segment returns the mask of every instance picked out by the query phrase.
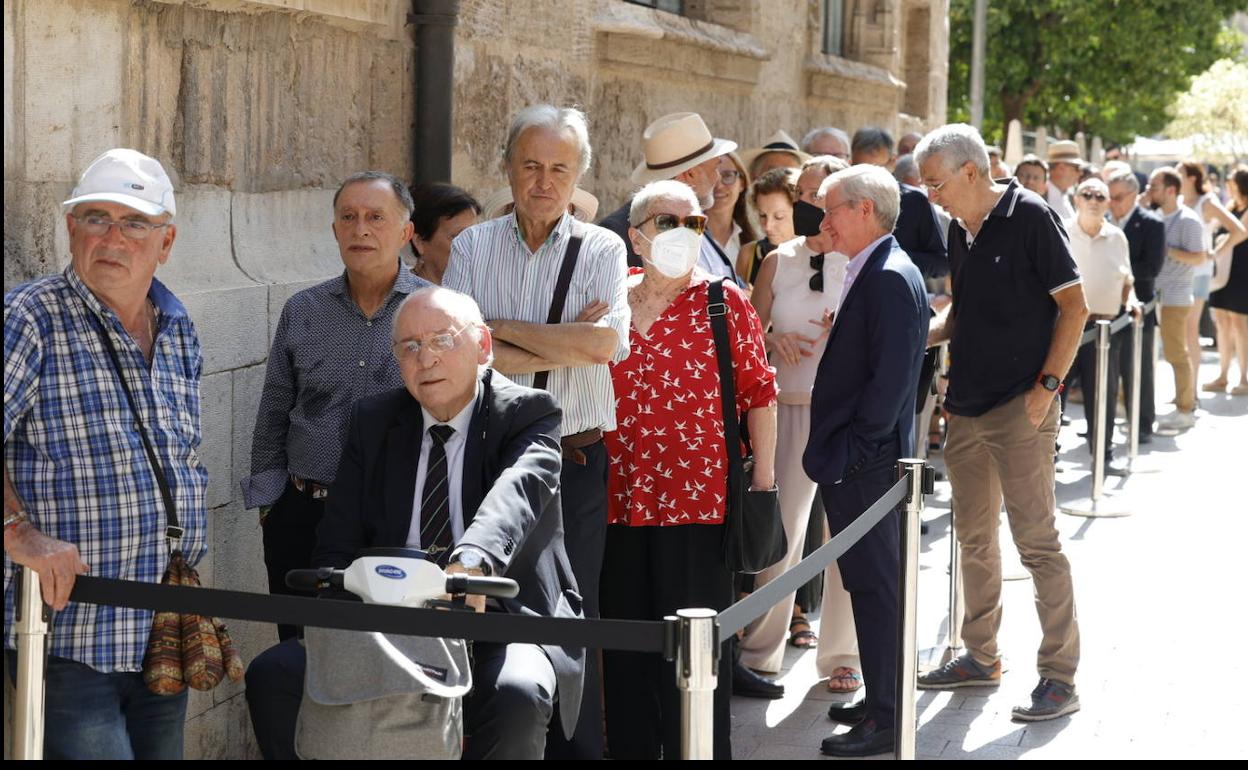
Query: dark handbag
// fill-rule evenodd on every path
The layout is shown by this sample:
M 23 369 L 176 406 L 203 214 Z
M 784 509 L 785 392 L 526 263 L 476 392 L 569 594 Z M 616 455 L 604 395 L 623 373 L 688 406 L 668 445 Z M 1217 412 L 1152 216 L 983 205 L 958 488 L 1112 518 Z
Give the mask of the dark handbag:
M 142 667 L 143 678 L 149 690 L 158 695 L 177 695 L 188 685 L 197 690 L 211 690 L 225 678 L 237 682 L 243 678 L 245 668 L 224 624 L 215 618 L 169 611 L 155 612 Z M 174 498 L 141 417 L 112 340 L 102 323 L 98 329 L 139 431 L 146 455 L 157 481 L 166 512 L 167 523 L 165 534 L 170 546 L 170 559 L 161 581 L 163 585 L 201 586 L 198 574 L 186 561 L 179 545 L 185 530 L 179 525 Z
M 750 490 L 748 475 L 753 466 L 752 452 L 742 457 L 741 446 L 743 435 L 748 449 L 748 435 L 737 412 L 733 371 L 722 278 L 708 283 L 708 313 L 715 343 L 721 389 L 722 407 L 729 473 L 723 542 L 724 562 L 731 572 L 755 574 L 780 561 L 787 552 L 787 541 L 779 508 L 777 490 Z

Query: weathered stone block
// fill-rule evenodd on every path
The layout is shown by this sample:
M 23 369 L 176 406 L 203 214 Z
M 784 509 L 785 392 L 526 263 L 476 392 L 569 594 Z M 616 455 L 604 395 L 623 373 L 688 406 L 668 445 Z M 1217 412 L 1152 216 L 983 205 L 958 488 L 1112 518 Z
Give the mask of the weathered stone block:
M 306 281 L 313 278 L 328 277 L 342 270 L 342 262 L 331 229 L 333 218 L 333 189 L 304 189 L 264 193 L 238 193 L 233 196 L 231 226 L 232 243 L 238 264 L 252 280 L 272 284 Z
M 241 500 L 241 480 L 250 474 L 251 450 L 258 406 L 261 398 L 266 370 L 266 365 L 257 365 L 233 371 L 232 419 L 233 429 L 233 477 L 231 483 L 231 494 Z
M 209 374 L 256 364 L 267 358 L 267 332 L 268 318 L 266 301 L 267 291 L 263 285 L 248 286 L 180 295 L 196 327 L 204 352 L 204 373 Z
M 200 390 L 201 400 L 201 422 L 203 439 L 199 451 L 200 460 L 208 471 L 207 508 L 212 509 L 227 503 L 233 498 L 232 489 L 232 374 L 227 371 L 203 377 Z

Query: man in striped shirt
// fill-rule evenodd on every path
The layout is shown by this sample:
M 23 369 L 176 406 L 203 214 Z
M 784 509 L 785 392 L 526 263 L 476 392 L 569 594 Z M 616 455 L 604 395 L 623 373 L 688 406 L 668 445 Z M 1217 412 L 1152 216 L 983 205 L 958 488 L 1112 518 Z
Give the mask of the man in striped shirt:
M 567 211 L 577 181 L 589 167 L 592 154 L 585 117 L 579 110 L 537 105 L 520 110 L 510 125 L 503 161 L 515 203 L 513 213 L 469 227 L 455 239 L 443 285 L 470 295 L 480 306 L 494 335 L 495 369 L 522 385 L 548 389 L 562 406 L 561 442 L 563 450 L 562 487 L 564 540 L 588 618 L 598 616 L 598 585 L 605 540 L 607 457 L 601 434 L 615 429 L 615 399 L 607 364 L 627 356 L 630 316 L 625 287 L 625 246 L 611 231 L 575 220 Z M 602 758 L 600 701 L 595 655 L 591 651 L 577 733 L 571 747 L 552 737 L 548 745 L 560 756 L 566 751 L 579 758 Z
M 1173 368 L 1175 380 L 1176 411 L 1159 420 L 1159 427 L 1172 430 L 1188 429 L 1194 425 L 1195 396 L 1195 378 L 1188 352 L 1186 330 L 1193 303 L 1193 273 L 1195 268 L 1205 262 L 1208 257 L 1204 247 L 1203 225 L 1198 214 L 1180 201 L 1182 179 L 1174 168 L 1164 167 L 1151 172 L 1148 188 L 1149 199 L 1158 206 L 1164 222 L 1166 238 L 1166 255 L 1155 285 L 1160 299 L 1160 326 L 1164 355 Z

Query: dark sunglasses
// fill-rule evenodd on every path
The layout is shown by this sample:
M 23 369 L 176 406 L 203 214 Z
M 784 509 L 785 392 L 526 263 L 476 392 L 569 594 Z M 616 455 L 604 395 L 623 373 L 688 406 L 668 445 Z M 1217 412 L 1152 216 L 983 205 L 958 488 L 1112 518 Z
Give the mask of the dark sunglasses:
M 683 226 L 701 235 L 705 229 L 707 217 L 700 215 L 691 215 L 683 217 L 671 214 L 657 214 L 652 216 L 638 225 L 638 229 L 647 222 L 652 221 L 654 222 L 656 232 L 661 233 Z
M 824 277 L 822 272 L 824 265 L 824 254 L 815 254 L 810 256 L 809 261 L 810 269 L 817 271 L 809 278 L 809 287 L 811 291 L 824 292 Z
M 1107 200 L 1107 196 L 1101 193 L 1097 192 L 1086 191 L 1078 194 L 1085 200 L 1103 202 Z

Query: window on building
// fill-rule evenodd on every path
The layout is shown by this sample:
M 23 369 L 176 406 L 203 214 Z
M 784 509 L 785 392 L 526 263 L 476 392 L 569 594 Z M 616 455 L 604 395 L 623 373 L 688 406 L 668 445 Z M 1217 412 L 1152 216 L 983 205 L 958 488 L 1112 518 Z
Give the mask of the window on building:
M 626 0 L 626 2 L 653 8 L 677 14 L 684 14 L 684 0 Z
M 838 56 L 842 55 L 844 0 L 823 0 L 823 53 Z

